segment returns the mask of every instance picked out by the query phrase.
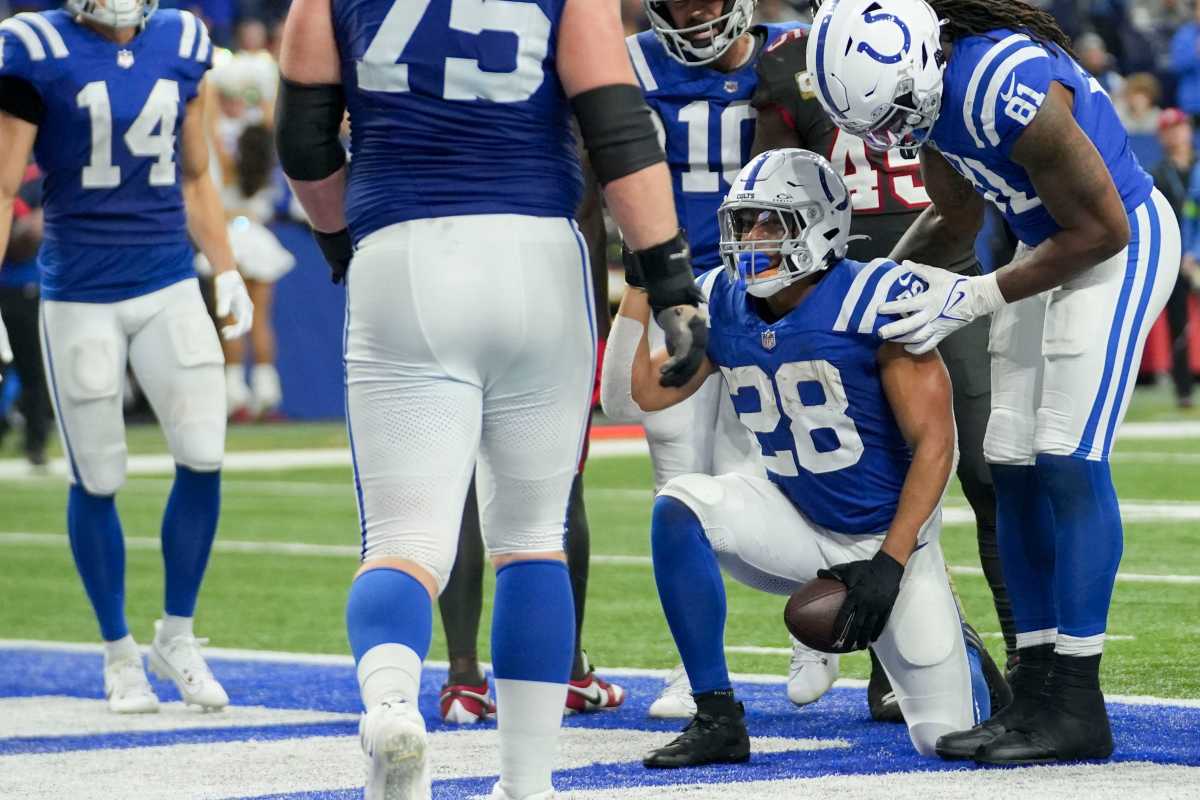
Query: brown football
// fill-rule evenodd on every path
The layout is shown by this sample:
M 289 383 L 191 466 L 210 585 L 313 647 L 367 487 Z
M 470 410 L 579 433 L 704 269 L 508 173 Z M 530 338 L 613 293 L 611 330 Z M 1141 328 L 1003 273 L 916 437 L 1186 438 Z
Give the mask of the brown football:
M 835 620 L 847 593 L 845 585 L 835 579 L 817 578 L 802 585 L 789 599 L 785 607 L 784 618 L 786 626 L 793 636 L 809 647 L 822 652 L 833 653 L 850 652 L 853 648 L 835 647 L 836 634 L 834 628 Z

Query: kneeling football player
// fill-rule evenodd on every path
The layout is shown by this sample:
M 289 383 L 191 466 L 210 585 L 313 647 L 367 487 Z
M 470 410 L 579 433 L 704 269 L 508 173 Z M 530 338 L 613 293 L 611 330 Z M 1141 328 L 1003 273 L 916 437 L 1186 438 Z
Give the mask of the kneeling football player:
M 879 328 L 892 319 L 878 312 L 880 303 L 925 288 L 907 269 L 881 258 L 866 264 L 845 259 L 851 212 L 846 186 L 826 160 L 805 150 L 785 149 L 762 153 L 740 172 L 719 212 L 724 265 L 699 279 L 709 298 L 710 334 L 706 361 L 693 379 L 680 388 L 660 387 L 657 377 L 666 350 L 650 353 L 644 337 L 631 364 L 631 397 L 645 412 L 666 408 L 690 396 L 713 372 L 721 371 L 742 422 L 758 438 L 768 477 L 687 475 L 671 480 L 658 495 L 652 515 L 652 549 L 655 578 L 666 617 L 692 686 L 698 712 L 678 738 L 644 758 L 647 767 L 677 767 L 748 759 L 749 743 L 741 705 L 735 700 L 724 656 L 725 593 L 719 568 L 742 584 L 786 596 L 820 573 L 846 583 L 847 642 L 860 649 L 872 643 L 893 685 L 916 750 L 932 756 L 937 737 L 988 716 L 990 706 L 977 638 L 969 645 L 947 578 L 939 542 L 942 498 L 957 457 L 950 379 L 936 351 L 917 357 L 878 336 Z M 649 312 L 641 293 L 629 293 L 616 324 L 645 326 Z

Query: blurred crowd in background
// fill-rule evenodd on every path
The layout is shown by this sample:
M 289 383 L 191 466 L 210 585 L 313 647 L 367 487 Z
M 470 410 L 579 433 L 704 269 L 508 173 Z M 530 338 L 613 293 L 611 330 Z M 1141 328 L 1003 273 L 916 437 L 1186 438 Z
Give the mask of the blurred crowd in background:
M 272 320 L 272 288 L 297 262 L 278 240 L 271 226 L 303 220 L 276 163 L 271 130 L 277 76 L 277 49 L 289 0 L 160 0 L 160 7 L 188 8 L 205 20 L 218 49 L 208 83 L 211 94 L 209 127 L 214 153 L 212 171 L 224 197 L 236 256 L 256 306 L 255 327 L 245 341 L 226 344 L 227 390 L 231 420 L 241 422 L 278 419 L 283 399 Z M 1184 228 L 1184 273 L 1168 308 L 1172 384 L 1180 407 L 1192 405 L 1193 368 L 1200 363 L 1200 347 L 1187 347 L 1196 336 L 1196 301 L 1191 290 L 1200 257 L 1200 172 L 1196 159 L 1200 112 L 1200 3 L 1193 0 L 1032 0 L 1051 12 L 1074 41 L 1076 55 L 1114 99 L 1139 158 L 1174 206 Z M 37 286 L 36 249 L 40 239 L 40 179 L 32 164 L 17 210 L 12 241 L 0 272 L 0 312 L 8 323 L 17 357 L 0 386 L 0 440 L 14 426 L 23 428 L 23 448 L 31 463 L 43 464 L 52 410 L 45 392 L 37 334 Z M 759 0 L 757 17 L 763 22 L 808 18 L 809 0 Z M 62 0 L 0 0 L 0 19 L 19 12 L 59 7 Z M 648 28 L 641 0 L 621 0 L 628 34 Z M 131 413 L 138 413 L 138 393 L 132 381 L 127 392 Z M 207 265 L 197 263 L 202 277 Z

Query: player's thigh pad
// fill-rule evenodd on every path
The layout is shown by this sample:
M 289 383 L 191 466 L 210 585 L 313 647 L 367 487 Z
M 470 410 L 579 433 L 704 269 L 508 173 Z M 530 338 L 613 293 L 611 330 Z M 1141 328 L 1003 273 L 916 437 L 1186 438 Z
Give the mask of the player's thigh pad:
M 571 486 L 578 468 L 591 405 L 596 353 L 591 279 L 582 240 L 573 223 L 566 220 L 507 217 L 481 222 L 481 235 L 494 242 L 475 256 L 480 264 L 496 276 L 487 290 L 492 328 L 482 360 L 482 429 L 477 487 L 484 538 L 491 555 L 556 551 L 563 549 L 564 524 Z
M 1180 259 L 1180 241 L 1176 219 L 1167 201 L 1157 191 L 1131 216 L 1131 238 L 1128 248 L 1049 294 L 1042 348 L 1045 361 L 1041 404 L 1037 411 L 1035 452 L 1106 459 L 1133 392 L 1146 337 L 1163 309 L 1176 281 Z
M 126 312 L 139 325 L 132 335 L 129 346 L 129 362 L 161 424 L 174 461 L 195 471 L 214 471 L 220 469 L 223 459 L 226 425 L 226 399 L 223 355 L 215 326 L 204 305 L 197 280 L 180 281 L 163 289 L 132 300 Z
M 1008 464 L 1033 464 L 1037 406 L 1042 388 L 1042 335 L 1047 297 L 1044 293 L 1003 306 L 992 315 L 988 349 L 991 356 L 991 410 L 983 445 L 985 457 L 989 463 Z
M 72 470 L 72 479 L 79 482 L 88 493 L 103 496 L 115 494 L 125 480 L 127 454 L 123 423 L 122 388 L 127 355 L 127 339 L 121 323 L 119 304 L 63 302 L 44 300 L 41 309 L 41 332 L 43 357 L 59 429 Z
M 873 647 L 889 677 L 908 726 L 911 740 L 921 755 L 933 755 L 936 739 L 945 733 L 968 728 L 975 723 L 970 671 L 957 608 L 950 588 L 938 536 L 934 534 L 909 560 L 897 599 L 885 628 Z
M 803 583 L 814 578 L 818 569 L 825 566 L 817 540 L 820 534 L 815 526 L 804 518 L 781 491 L 768 479 L 736 474 L 714 476 L 692 474 L 673 478 L 659 493 L 680 501 L 696 514 L 723 570 L 738 582 L 755 589 L 781 595 L 790 595 Z
M 485 338 L 496 334 L 491 327 L 492 303 L 482 297 L 486 288 L 494 289 L 497 304 L 507 300 L 489 268 L 463 256 L 471 236 L 447 219 L 404 222 L 377 231 L 360 241 L 349 273 L 345 344 L 347 423 L 359 502 L 364 562 L 390 557 L 411 560 L 428 570 L 443 588 L 453 566 L 463 505 L 478 451 L 482 414 L 483 377 L 480 367 Z

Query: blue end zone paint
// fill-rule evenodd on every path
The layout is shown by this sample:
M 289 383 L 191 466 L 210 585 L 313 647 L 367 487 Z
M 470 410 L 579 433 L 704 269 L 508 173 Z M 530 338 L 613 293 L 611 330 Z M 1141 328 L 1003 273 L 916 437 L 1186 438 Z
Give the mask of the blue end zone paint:
M 858 775 L 922 771 L 948 771 L 977 768 L 917 756 L 902 725 L 871 722 L 862 689 L 836 688 L 815 704 L 798 711 L 786 698 L 781 684 L 735 684 L 739 698 L 745 702 L 752 736 L 846 740 L 850 747 L 753 755 L 748 765 L 716 766 L 686 770 L 649 771 L 635 763 L 605 764 L 555 772 L 555 785 L 562 791 L 698 783 L 723 783 L 836 775 Z M 214 659 L 209 662 L 236 704 L 353 713 L 360 709 L 352 667 Z M 0 755 L 151 746 L 217 741 L 241 741 L 322 736 L 353 736 L 354 723 L 312 723 L 241 728 L 47 737 L 0 740 Z M 1200 729 L 1200 708 L 1114 704 L 1110 706 L 1118 761 L 1141 761 L 1200 767 L 1200 751 L 1194 745 L 1196 729 Z M 13 649 L 0 651 L 0 698 L 57 695 L 100 699 L 101 656 L 94 654 Z M 620 678 L 629 693 L 627 702 L 617 711 L 571 717 L 563 723 L 568 727 L 661 731 L 665 743 L 681 726 L 680 722 L 650 720 L 645 712 L 661 686 L 660 678 Z M 431 731 L 461 730 L 442 723 L 437 716 L 437 692 L 446 677 L 443 669 L 429 668 L 423 674 L 421 707 Z M 471 778 L 436 782 L 433 797 L 442 800 L 488 793 L 495 778 Z M 274 800 L 361 798 L 361 786 L 336 791 L 269 796 Z M 174 689 L 155 684 L 162 698 L 175 699 Z

